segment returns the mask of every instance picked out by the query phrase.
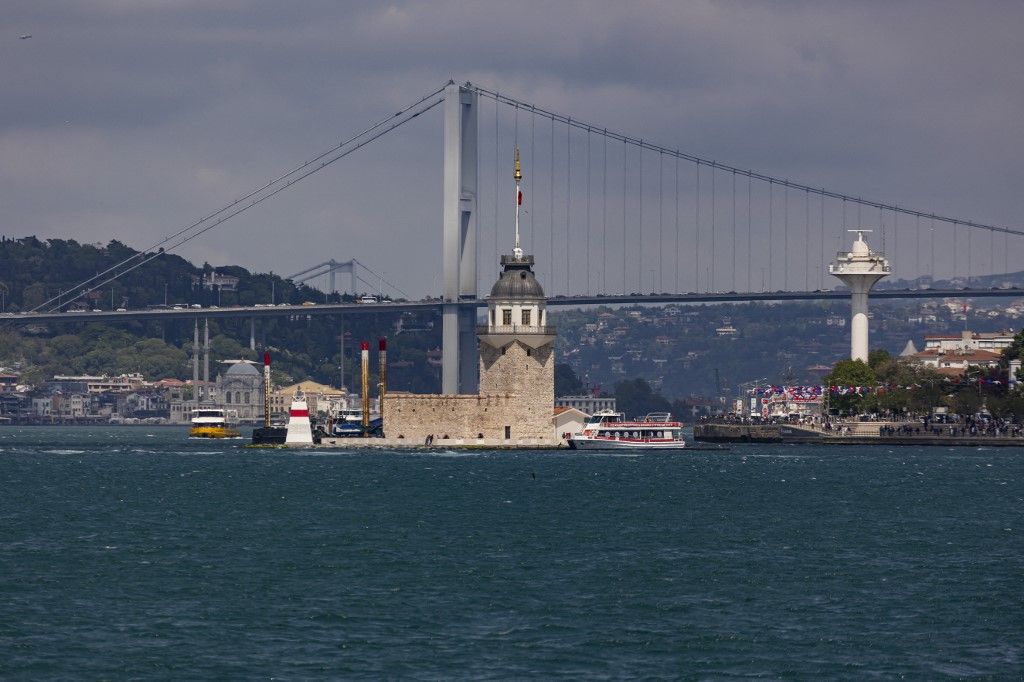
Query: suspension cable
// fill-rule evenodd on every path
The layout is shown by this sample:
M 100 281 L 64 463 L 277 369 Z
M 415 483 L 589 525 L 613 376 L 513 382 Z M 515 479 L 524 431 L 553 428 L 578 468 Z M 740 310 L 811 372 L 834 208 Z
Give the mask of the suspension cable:
M 636 138 L 612 131 L 602 133 L 627 144 L 644 148 L 650 151 L 660 151 L 697 164 L 712 165 L 719 169 L 736 172 L 757 180 L 771 183 L 797 190 L 802 190 L 829 198 L 845 201 L 851 201 L 860 206 L 872 207 L 895 211 L 908 215 L 915 215 L 948 223 L 956 222 L 966 227 L 982 229 L 1020 236 L 1024 236 L 1024 230 L 1014 229 L 900 207 L 883 202 L 867 199 L 808 185 L 755 171 L 725 164 L 702 157 L 661 146 Z M 582 129 L 589 127 L 597 129 L 601 127 L 578 120 L 572 120 L 567 116 L 538 107 L 534 107 L 539 114 Z M 507 105 L 519 105 L 533 106 L 474 84 L 473 87 L 480 95 L 500 101 Z
M 732 255 L 731 278 L 731 289 L 736 291 L 736 253 L 737 249 L 736 234 L 736 173 L 732 172 L 732 203 L 731 218 L 732 226 L 731 247 Z
M 716 227 L 715 223 L 716 215 L 716 169 L 713 163 L 711 169 L 711 208 L 710 212 L 711 216 L 711 256 L 710 271 L 708 283 L 708 291 L 714 291 L 716 260 Z
M 695 287 L 694 291 L 700 293 L 700 197 L 700 171 L 701 163 L 697 162 L 695 166 Z
M 952 278 L 955 279 L 958 273 L 957 266 L 957 256 L 958 246 L 957 242 L 958 238 L 958 232 L 956 223 L 952 223 L 952 242 L 953 246 L 952 251 Z
M 533 253 L 534 237 L 535 228 L 533 219 L 534 195 L 534 172 L 528 176 L 527 185 L 527 189 L 529 193 L 529 207 L 530 234 L 529 243 L 530 253 Z M 536 114 L 531 111 L 531 119 L 530 160 L 531 168 L 536 168 L 538 167 L 535 161 L 535 130 Z
M 603 141 L 602 200 L 602 293 L 607 294 L 607 188 L 607 137 L 603 136 Z
M 810 208 L 809 206 L 810 196 L 805 190 L 805 235 L 804 239 L 805 249 L 805 261 L 804 265 L 805 271 L 805 284 L 804 289 L 809 290 L 810 259 L 809 256 L 810 232 L 809 218 Z
M 551 118 L 551 125 L 550 166 L 551 171 L 549 179 L 549 247 L 548 256 L 550 271 L 549 275 L 552 288 L 553 290 L 555 286 L 555 263 L 554 240 L 554 225 L 553 221 L 554 211 L 554 188 L 555 166 L 555 119 Z
M 639 147 L 639 159 L 638 163 L 639 173 L 638 210 L 638 262 L 637 266 L 638 278 L 638 292 L 643 292 L 643 222 L 643 147 Z
M 788 193 L 789 189 L 787 186 L 784 190 L 784 257 L 783 289 L 789 290 L 788 280 L 789 274 L 788 259 L 789 255 L 788 242 L 789 229 L 788 218 Z
M 396 292 L 400 293 L 403 297 L 408 298 L 410 295 L 388 280 L 384 278 L 383 274 L 375 271 L 363 263 L 353 258 L 353 261 L 372 275 L 378 278 L 379 282 L 387 285 Z
M 752 267 L 752 179 L 748 176 L 747 201 L 747 289 L 749 292 L 751 287 Z
M 570 271 L 571 261 L 571 190 L 572 170 L 571 137 L 572 127 L 570 122 L 567 126 L 567 135 L 566 139 L 567 147 L 567 167 L 566 182 L 567 180 L 565 241 L 566 247 L 565 257 L 566 265 L 566 295 L 571 295 L 571 289 Z
M 916 238 L 915 255 L 915 273 L 917 278 L 921 278 L 922 274 L 920 270 L 920 234 L 921 230 L 920 221 L 920 215 L 916 219 L 915 240 Z
M 769 248 L 768 253 L 769 257 L 768 278 L 768 289 L 773 291 L 773 274 L 774 230 L 774 200 L 773 183 L 769 181 Z
M 674 215 L 675 229 L 675 245 L 674 249 L 675 257 L 675 286 L 674 291 L 680 294 L 679 269 L 679 265 L 680 261 L 679 257 L 680 235 L 679 210 L 679 160 L 677 156 L 674 160 L 675 165 L 674 172 L 675 194 L 675 211 Z
M 586 187 L 586 209 L 585 213 L 586 229 L 586 245 L 587 249 L 586 266 L 587 279 L 586 292 L 589 296 L 591 293 L 591 248 L 590 244 L 591 240 L 591 130 L 588 128 L 586 140 L 586 174 L 587 178 Z
M 658 194 L 659 202 L 659 243 L 658 254 L 659 258 L 658 269 L 658 289 L 664 292 L 663 277 L 663 263 L 664 259 L 663 236 L 664 227 L 663 214 L 663 168 L 664 154 L 659 151 L 659 174 L 658 172 L 659 188 Z
M 819 196 L 820 203 L 819 207 L 820 229 L 820 263 L 824 265 L 825 261 L 824 255 L 825 253 L 825 198 L 823 194 Z M 819 288 L 824 288 L 825 275 L 825 271 L 823 268 L 820 272 L 819 281 L 820 283 Z
M 403 118 L 390 117 L 383 127 L 346 149 L 337 147 L 317 159 L 325 159 L 317 165 L 304 164 L 305 170 L 292 172 L 283 177 L 295 176 L 266 193 L 240 206 L 237 201 L 211 215 L 221 215 L 216 220 L 187 236 L 188 229 L 178 232 L 179 239 L 168 247 L 150 254 L 129 267 L 81 291 L 80 295 L 85 295 L 111 282 L 153 260 L 165 253 L 170 252 L 253 207 L 258 205 L 304 179 L 316 173 L 442 103 L 442 97 L 423 105 L 423 99 L 398 113 L 407 115 Z M 30 312 L 35 312 L 48 303 L 42 303 Z M 93 282 L 103 274 L 90 278 L 89 282 Z M 165 240 L 160 243 L 168 243 L 173 237 Z M 256 191 L 248 196 L 254 196 L 260 192 Z M 130 262 L 134 258 L 129 258 L 124 263 Z M 433 94 L 440 94 L 443 88 Z M 60 308 L 59 304 L 52 311 Z M 111 268 L 104 272 L 109 273 Z
M 627 286 L 626 278 L 627 276 L 627 238 L 626 234 L 627 216 L 627 207 L 626 203 L 627 189 L 627 172 L 628 150 L 628 144 L 623 140 L 623 185 L 622 202 L 623 216 L 622 220 L 623 238 L 622 258 L 623 262 L 622 275 L 623 283 L 622 287 L 623 295 L 625 295 Z
M 76 297 L 89 292 L 121 276 L 124 272 L 118 274 L 99 285 L 86 289 L 82 288 L 130 263 L 131 261 L 142 258 L 144 263 L 151 259 L 145 254 L 158 249 L 219 216 L 241 205 L 248 200 L 292 177 L 314 167 L 314 172 L 323 168 L 347 154 L 323 161 L 327 158 L 382 127 L 400 120 L 399 124 L 386 128 L 385 133 L 439 104 L 443 99 L 438 100 L 426 108 L 419 111 L 408 118 L 402 118 L 432 98 L 444 92 L 444 86 L 425 95 L 406 107 L 391 115 L 378 121 L 369 127 L 319 154 L 315 157 L 292 168 L 288 171 L 221 208 L 197 220 L 177 232 L 166 237 L 140 252 L 128 257 L 72 287 L 67 294 L 83 289 Z M 57 303 L 51 310 L 59 309 L 64 303 L 59 301 L 66 294 L 62 293 L 34 307 L 30 312 L 35 312 L 57 301 Z M 310 173 L 301 174 L 298 180 L 307 177 Z M 372 137 L 369 141 L 377 139 L 377 135 Z M 318 162 L 322 162 L 320 166 L 313 166 Z M 357 149 L 365 143 L 360 143 Z M 263 198 L 256 202 L 262 202 Z

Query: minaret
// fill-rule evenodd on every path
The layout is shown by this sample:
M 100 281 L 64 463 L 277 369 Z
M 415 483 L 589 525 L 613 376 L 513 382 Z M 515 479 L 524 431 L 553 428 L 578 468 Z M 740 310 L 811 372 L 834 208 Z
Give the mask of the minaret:
M 478 327 L 480 362 L 480 395 L 517 395 L 515 414 L 506 414 L 505 439 L 550 439 L 554 389 L 554 353 L 555 329 L 547 324 L 545 294 L 533 271 L 534 256 L 524 254 L 521 247 L 518 220 L 522 197 L 520 187 L 522 173 L 518 147 L 515 154 L 516 214 L 515 246 L 512 255 L 501 255 L 502 272 L 488 295 L 488 320 L 486 325 Z
M 871 252 L 862 235 L 871 230 L 858 229 L 847 231 L 858 233 L 850 252 L 838 252 L 835 263 L 829 265 L 829 273 L 843 281 L 851 289 L 851 359 L 867 363 L 869 348 L 868 311 L 868 293 L 879 280 L 892 272 L 883 252 Z

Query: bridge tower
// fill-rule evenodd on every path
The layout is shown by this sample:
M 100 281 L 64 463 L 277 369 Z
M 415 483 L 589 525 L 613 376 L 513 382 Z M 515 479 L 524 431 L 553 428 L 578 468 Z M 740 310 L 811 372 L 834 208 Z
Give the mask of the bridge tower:
M 847 231 L 856 233 L 857 237 L 849 252 L 838 252 L 835 263 L 829 264 L 829 273 L 843 281 L 851 289 L 851 359 L 867 363 L 869 350 L 868 307 L 868 294 L 872 287 L 881 279 L 891 273 L 890 265 L 881 252 L 872 252 L 864 240 L 864 233 L 871 230 L 858 229 Z
M 479 381 L 475 332 L 476 307 L 458 305 L 458 301 L 477 298 L 476 232 L 477 186 L 478 93 L 467 83 L 463 87 L 450 82 L 445 89 L 444 134 L 443 228 L 442 385 L 442 394 L 476 394 Z

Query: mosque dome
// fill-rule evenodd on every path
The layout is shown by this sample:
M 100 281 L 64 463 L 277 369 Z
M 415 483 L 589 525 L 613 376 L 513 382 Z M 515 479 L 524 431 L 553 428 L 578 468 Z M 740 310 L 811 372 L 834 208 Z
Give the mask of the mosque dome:
M 258 377 L 261 373 L 254 365 L 247 362 L 237 362 L 229 367 L 225 372 L 225 376 L 229 376 L 233 378 L 251 377 L 254 376 Z
M 545 295 L 542 287 L 535 277 L 532 268 L 534 261 L 533 256 L 522 256 L 518 258 L 511 256 L 502 256 L 503 272 L 491 289 L 490 298 L 495 299 L 544 299 Z

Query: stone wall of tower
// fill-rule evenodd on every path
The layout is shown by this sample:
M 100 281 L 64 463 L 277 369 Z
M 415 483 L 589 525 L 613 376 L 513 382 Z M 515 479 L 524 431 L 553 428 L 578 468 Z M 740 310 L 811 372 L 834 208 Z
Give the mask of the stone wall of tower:
M 512 417 L 517 411 L 518 396 L 506 395 L 430 395 L 394 394 L 386 397 L 384 431 L 387 438 L 403 439 L 410 444 L 423 444 L 428 435 L 433 435 L 435 440 L 449 439 L 470 442 L 479 439 L 533 445 L 549 444 L 553 438 L 552 420 L 549 414 L 547 431 L 531 439 L 518 428 Z M 511 428 L 510 439 L 505 438 L 505 426 Z
M 483 440 L 526 445 L 557 445 L 553 423 L 554 379 L 554 344 L 550 343 L 539 349 L 531 349 L 518 342 L 514 342 L 503 352 L 485 343 L 480 344 L 480 393 L 476 395 L 434 395 L 390 394 L 386 399 L 384 429 L 387 438 L 401 439 L 411 444 L 422 444 L 428 435 L 433 435 L 435 440 L 449 439 L 470 442 Z
M 514 342 L 502 350 L 484 343 L 480 343 L 480 395 L 506 394 L 516 396 L 517 400 L 509 408 L 508 423 L 512 424 L 513 434 L 519 433 L 528 438 L 552 437 L 552 419 L 554 400 L 554 344 L 550 343 L 535 350 L 519 342 Z

